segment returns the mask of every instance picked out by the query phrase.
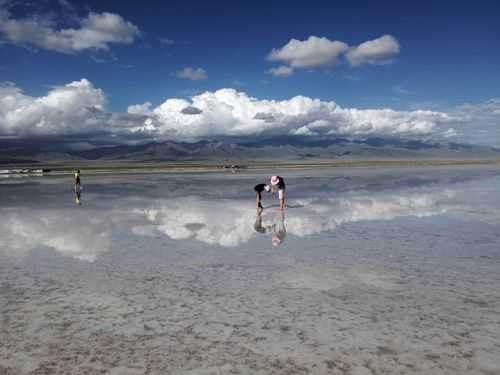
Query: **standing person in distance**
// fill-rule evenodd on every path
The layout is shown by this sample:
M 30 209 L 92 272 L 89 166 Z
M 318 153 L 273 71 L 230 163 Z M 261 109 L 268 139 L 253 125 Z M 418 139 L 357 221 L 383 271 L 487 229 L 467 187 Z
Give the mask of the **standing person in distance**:
M 272 194 L 273 198 L 276 191 L 278 192 L 278 196 L 280 203 L 280 210 L 284 210 L 285 206 L 285 184 L 284 179 L 280 176 L 275 175 L 271 177 Z
M 81 188 L 80 171 L 81 170 L 77 170 L 74 174 L 74 183 L 75 191 L 79 192 Z

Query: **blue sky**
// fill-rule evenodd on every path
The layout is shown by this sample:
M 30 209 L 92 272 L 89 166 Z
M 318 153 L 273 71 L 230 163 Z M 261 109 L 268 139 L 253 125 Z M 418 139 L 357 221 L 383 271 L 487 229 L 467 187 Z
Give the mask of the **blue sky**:
M 494 1 L 467 2 L 433 1 L 406 2 L 396 1 L 355 1 L 343 2 L 319 1 L 298 2 L 284 1 L 188 1 L 149 1 L 144 3 L 121 1 L 41 1 L 36 3 L 0 0 L 4 15 L 0 20 L 12 27 L 0 29 L 0 82 L 10 82 L 32 98 L 46 96 L 49 90 L 84 78 L 106 94 L 106 112 L 124 114 L 129 106 L 150 102 L 153 109 L 171 98 L 187 98 L 205 91 L 213 92 L 223 88 L 234 88 L 260 100 L 287 100 L 298 95 L 334 102 L 344 108 L 371 109 L 390 108 L 396 111 L 430 110 L 449 113 L 465 103 L 481 105 L 500 96 L 500 49 L 498 45 L 500 4 Z M 120 17 L 120 34 L 85 47 L 57 47 L 30 34 L 22 22 L 27 20 L 44 26 L 47 33 L 57 33 L 62 30 L 82 28 L 90 14 L 100 15 L 111 14 Z M 284 50 L 292 38 L 302 42 L 311 41 L 305 53 L 316 53 L 310 37 L 345 44 L 344 51 L 323 63 L 304 63 Z M 392 50 L 353 65 L 349 58 L 349 50 L 385 36 L 389 36 Z M 294 71 L 286 77 L 274 77 L 269 70 L 280 66 Z M 274 49 L 278 56 L 273 62 L 269 57 Z

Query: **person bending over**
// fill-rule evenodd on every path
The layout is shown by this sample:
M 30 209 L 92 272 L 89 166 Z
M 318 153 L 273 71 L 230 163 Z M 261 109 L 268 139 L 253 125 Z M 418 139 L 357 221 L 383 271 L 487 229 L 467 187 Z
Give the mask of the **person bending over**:
M 285 183 L 284 179 L 280 176 L 272 176 L 271 180 L 272 192 L 273 198 L 276 191 L 278 192 L 278 196 L 280 203 L 280 208 L 282 211 L 285 207 Z
M 269 185 L 265 184 L 257 184 L 259 185 L 255 185 L 254 190 L 256 193 L 256 198 L 257 210 L 263 210 L 262 201 L 262 195 L 261 195 L 263 191 L 269 192 L 271 189 Z

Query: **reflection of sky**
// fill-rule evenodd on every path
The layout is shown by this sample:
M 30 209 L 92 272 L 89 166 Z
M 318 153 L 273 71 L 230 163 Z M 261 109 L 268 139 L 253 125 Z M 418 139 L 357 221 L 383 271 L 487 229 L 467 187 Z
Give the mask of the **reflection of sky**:
M 195 187 L 185 188 L 189 194 L 182 196 L 182 185 L 170 180 L 166 183 L 146 179 L 147 186 L 136 183 L 131 190 L 115 188 L 112 194 L 93 192 L 91 185 L 82 196 L 82 206 L 65 204 L 57 205 L 58 194 L 52 194 L 45 184 L 26 186 L 23 198 L 18 200 L 16 206 L 2 204 L 1 209 L 0 231 L 1 247 L 6 254 L 21 255 L 38 248 L 47 247 L 69 256 L 82 260 L 93 261 L 101 254 L 112 249 L 117 229 L 147 241 L 156 241 L 163 236 L 176 240 L 194 240 L 203 244 L 230 247 L 238 246 L 262 235 L 254 230 L 256 215 L 254 197 L 251 190 L 244 199 L 238 189 L 242 182 L 235 182 L 234 186 L 228 186 L 226 199 L 223 189 L 209 178 L 197 177 Z M 459 181 L 439 178 L 429 179 L 424 183 L 416 184 L 407 179 L 386 179 L 356 184 L 356 179 L 342 182 L 343 189 L 330 189 L 331 180 L 311 177 L 294 192 L 293 178 L 288 193 L 285 220 L 288 243 L 292 236 L 301 237 L 333 231 L 341 225 L 363 221 L 384 221 L 407 217 L 423 218 L 443 214 L 465 219 L 494 222 L 499 220 L 500 192 L 496 189 L 500 178 L 494 177 Z M 279 220 L 276 201 L 271 201 L 270 195 L 264 195 L 263 226 L 271 228 Z M 14 185 L 7 191 L 4 186 L 3 193 L 14 194 Z M 161 187 L 166 187 L 168 192 L 162 194 Z

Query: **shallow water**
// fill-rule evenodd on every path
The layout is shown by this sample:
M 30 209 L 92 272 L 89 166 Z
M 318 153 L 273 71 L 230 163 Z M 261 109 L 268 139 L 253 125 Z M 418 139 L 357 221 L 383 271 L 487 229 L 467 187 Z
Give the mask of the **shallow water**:
M 0 374 L 386 374 L 500 374 L 500 169 L 487 168 L 419 168 L 286 172 L 288 208 L 280 215 L 277 201 L 264 193 L 264 211 L 260 219 L 256 214 L 253 186 L 268 178 L 268 174 L 227 174 L 82 176 L 83 189 L 78 200 L 67 177 L 33 177 L 0 180 Z

